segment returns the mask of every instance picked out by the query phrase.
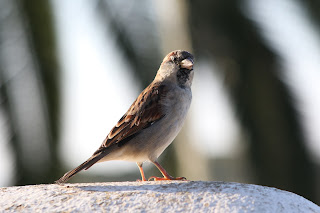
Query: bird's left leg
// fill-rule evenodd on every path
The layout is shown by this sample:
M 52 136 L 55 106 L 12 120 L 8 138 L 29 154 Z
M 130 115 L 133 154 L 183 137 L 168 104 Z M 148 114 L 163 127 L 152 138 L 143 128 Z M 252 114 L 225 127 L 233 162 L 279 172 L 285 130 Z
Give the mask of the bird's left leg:
M 153 163 L 159 170 L 162 173 L 163 177 L 164 178 L 160 177 L 152 176 L 147 180 L 151 180 L 154 179 L 154 181 L 169 180 L 186 180 L 186 178 L 184 177 L 173 177 L 170 175 L 168 173 L 157 161 L 154 161 Z
M 136 162 L 136 163 L 139 168 L 139 169 L 141 176 L 142 179 L 141 180 L 139 179 L 136 181 L 147 181 L 147 178 L 146 180 L 145 175 L 142 167 L 143 163 Z

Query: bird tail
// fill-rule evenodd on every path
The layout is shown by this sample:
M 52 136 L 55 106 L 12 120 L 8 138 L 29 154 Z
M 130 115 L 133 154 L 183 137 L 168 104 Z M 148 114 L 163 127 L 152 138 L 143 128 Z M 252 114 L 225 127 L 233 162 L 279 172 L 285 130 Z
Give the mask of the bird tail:
M 104 157 L 106 155 L 101 155 L 101 152 L 100 155 L 95 155 L 91 157 L 86 161 L 74 169 L 69 171 L 70 172 L 65 173 L 61 178 L 54 182 L 58 184 L 59 184 L 67 182 L 68 180 L 76 174 L 84 169 L 86 170 L 86 169 L 90 168 L 93 164 L 97 163 L 100 159 Z

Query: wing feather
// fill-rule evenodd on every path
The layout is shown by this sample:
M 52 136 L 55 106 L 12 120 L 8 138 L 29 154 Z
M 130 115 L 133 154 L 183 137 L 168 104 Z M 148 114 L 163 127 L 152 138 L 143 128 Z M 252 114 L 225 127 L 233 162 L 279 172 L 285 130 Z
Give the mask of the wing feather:
M 136 135 L 140 133 L 142 130 L 147 128 L 165 116 L 162 101 L 169 89 L 166 86 L 159 83 L 152 83 L 144 90 L 141 93 L 121 119 L 117 123 L 110 132 L 98 150 L 94 154 L 94 155 L 99 153 L 110 146 L 115 144 L 124 145 L 121 143 L 129 141 L 128 138 L 131 139 Z

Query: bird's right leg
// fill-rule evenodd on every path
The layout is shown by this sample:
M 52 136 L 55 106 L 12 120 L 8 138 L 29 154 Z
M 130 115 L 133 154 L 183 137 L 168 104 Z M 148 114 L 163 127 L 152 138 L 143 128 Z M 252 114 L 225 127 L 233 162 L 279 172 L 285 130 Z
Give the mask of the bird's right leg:
M 150 180 L 154 179 L 154 181 L 171 180 L 188 180 L 184 177 L 173 177 L 160 165 L 157 161 L 153 161 L 155 162 L 152 162 L 159 170 L 162 174 L 164 176 L 162 177 L 151 176 L 148 180 Z

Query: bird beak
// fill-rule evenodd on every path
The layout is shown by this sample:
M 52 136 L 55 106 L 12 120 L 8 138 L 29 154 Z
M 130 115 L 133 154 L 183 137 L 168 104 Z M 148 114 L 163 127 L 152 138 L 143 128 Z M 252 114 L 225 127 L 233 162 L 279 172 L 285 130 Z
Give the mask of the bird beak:
M 193 63 L 192 59 L 184 59 L 180 64 L 181 68 L 186 68 L 184 69 L 192 70 L 193 68 Z

